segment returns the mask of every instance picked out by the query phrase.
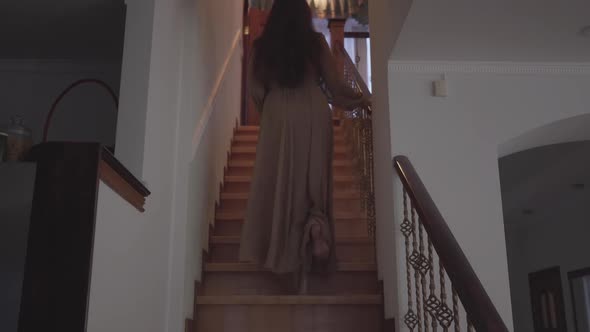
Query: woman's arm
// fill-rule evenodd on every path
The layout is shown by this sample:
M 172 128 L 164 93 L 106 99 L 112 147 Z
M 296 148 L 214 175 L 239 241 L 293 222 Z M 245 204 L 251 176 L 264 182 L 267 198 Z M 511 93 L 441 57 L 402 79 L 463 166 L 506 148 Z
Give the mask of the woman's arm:
M 255 52 L 252 52 L 250 58 L 248 62 L 247 81 L 247 94 L 251 97 L 257 111 L 262 112 L 265 97 L 266 93 L 263 84 L 258 80 L 254 74 L 254 64 Z
M 341 71 L 339 71 L 336 65 L 336 61 L 323 35 L 322 35 L 317 38 L 321 38 L 321 72 L 320 74 L 325 82 L 329 91 L 332 95 L 333 103 L 338 106 L 348 109 L 353 109 L 366 103 L 367 103 L 367 100 L 362 94 L 357 92 L 347 85 Z

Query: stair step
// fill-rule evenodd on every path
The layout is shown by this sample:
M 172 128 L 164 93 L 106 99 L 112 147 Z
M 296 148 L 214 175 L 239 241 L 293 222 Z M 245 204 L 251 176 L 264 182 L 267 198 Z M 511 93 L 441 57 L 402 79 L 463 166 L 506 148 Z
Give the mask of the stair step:
M 224 220 L 243 221 L 245 214 L 244 210 L 240 211 L 236 211 L 218 210 L 216 214 L 216 220 Z M 362 214 L 348 213 L 344 213 L 339 211 L 335 211 L 334 216 L 335 222 L 346 220 L 353 220 L 357 221 L 366 219 L 366 216 Z
M 266 272 L 259 265 L 251 263 L 239 262 L 227 262 L 223 263 L 205 263 L 204 270 L 206 272 Z M 357 271 L 376 271 L 377 267 L 375 263 L 371 262 L 352 262 L 348 263 L 342 262 L 338 262 L 338 271 L 348 272 Z
M 255 146 L 234 146 L 231 148 L 231 152 L 232 156 L 239 155 L 255 155 L 257 151 L 257 147 Z M 343 146 L 341 145 L 339 146 L 334 146 L 333 150 L 335 155 L 344 155 L 349 153 L 349 150 L 347 146 Z
M 236 131 L 236 135 L 238 135 L 246 133 L 253 134 L 251 133 L 256 133 L 256 134 L 260 131 L 260 127 L 258 126 L 239 126 Z M 334 126 L 334 133 L 340 133 L 344 132 L 343 127 L 341 126 Z
M 235 136 L 234 135 L 233 142 L 236 143 L 254 143 L 254 144 L 258 142 L 259 136 L 254 134 L 239 134 Z M 343 144 L 345 143 L 345 139 L 343 135 L 334 135 L 334 143 L 337 144 Z
M 208 297 L 197 299 L 194 327 L 195 331 L 218 332 L 357 332 L 382 332 L 383 326 L 383 308 L 381 296 L 367 295 L 359 295 L 354 297 L 349 296 L 341 297 L 319 297 L 315 296 L 295 297 Z
M 254 167 L 255 161 L 253 160 L 230 160 L 228 166 L 231 167 Z M 338 160 L 334 160 L 333 162 L 333 166 L 336 167 L 353 167 L 354 165 L 352 161 L 350 160 L 345 160 L 342 159 Z
M 373 244 L 373 240 L 368 237 L 342 237 L 340 238 L 336 238 L 336 243 L 339 244 L 364 245 L 369 244 Z M 210 244 L 240 244 L 240 236 L 212 236 L 210 240 Z
M 347 200 L 360 199 L 361 197 L 360 192 L 350 191 L 348 192 L 335 192 L 333 196 L 334 199 Z M 221 199 L 224 200 L 246 200 L 250 197 L 248 193 L 231 193 L 223 192 L 225 193 L 221 193 Z
M 334 193 L 333 200 L 333 206 L 335 211 L 361 213 L 361 194 L 357 191 L 338 191 Z M 247 207 L 250 194 L 247 192 L 221 192 L 221 208 L 229 210 L 243 210 Z
M 361 213 L 361 194 L 357 191 L 339 191 L 334 193 L 333 202 L 334 211 L 338 211 L 354 213 Z M 228 210 L 246 210 L 249 197 L 249 192 L 221 192 L 221 208 Z
M 230 159 L 227 170 L 226 175 L 253 175 L 254 171 L 254 166 L 255 162 L 254 158 L 247 159 L 241 158 L 243 159 Z M 333 175 L 344 175 L 349 176 L 355 174 L 355 169 L 353 165 L 352 159 L 348 158 L 336 158 L 333 162 Z
M 251 183 L 253 176 L 251 175 L 226 175 L 224 179 L 224 183 L 223 192 L 240 193 L 246 193 L 250 192 Z M 333 188 L 334 192 L 347 191 L 356 190 L 358 183 L 356 176 L 352 175 L 334 175 L 333 178 Z
M 210 296 L 199 296 L 196 300 L 196 305 L 359 305 L 377 305 L 382 304 L 383 300 L 381 295 L 374 295 L 354 295 L 332 296 L 295 295 L 280 296 L 256 295 Z
M 292 293 L 294 290 L 294 283 L 290 276 L 280 276 L 270 272 L 262 271 L 240 272 L 205 272 L 203 281 L 199 286 L 197 291 L 198 295 L 279 295 Z M 308 282 L 308 295 L 339 295 L 362 294 L 379 294 L 383 291 L 381 285 L 378 280 L 376 271 L 351 271 L 347 272 L 336 272 L 328 275 L 310 274 Z
M 229 175 L 224 177 L 224 182 L 225 184 L 232 183 L 250 183 L 252 180 L 253 176 L 237 176 Z M 333 176 L 333 181 L 336 182 L 354 182 L 357 178 L 353 175 L 335 175 L 337 176 Z
M 357 219 L 335 219 L 335 233 L 336 237 L 351 237 L 368 236 L 368 228 L 365 220 Z M 218 236 L 236 236 L 241 235 L 242 231 L 243 219 L 217 219 L 214 226 L 213 235 Z
M 373 241 L 367 236 L 363 237 L 356 237 L 336 238 L 335 249 L 337 260 L 341 262 L 371 262 L 375 261 L 375 249 Z M 209 241 L 210 246 L 208 254 L 208 260 L 212 262 L 239 262 L 240 236 L 212 236 Z

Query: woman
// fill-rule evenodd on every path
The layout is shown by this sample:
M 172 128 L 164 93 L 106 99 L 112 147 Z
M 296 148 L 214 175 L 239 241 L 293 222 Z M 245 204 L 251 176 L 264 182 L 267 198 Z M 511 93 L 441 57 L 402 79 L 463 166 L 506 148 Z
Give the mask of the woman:
M 331 272 L 336 268 L 333 215 L 332 208 L 332 174 L 333 134 L 332 113 L 321 86 L 325 85 L 335 105 L 351 109 L 368 101 L 345 84 L 323 35 L 316 32 L 313 27 L 311 10 L 305 0 L 275 0 L 262 36 L 255 41 L 252 59 L 249 65 L 248 81 L 249 93 L 261 115 L 261 126 L 254 173 L 241 242 L 240 260 L 254 262 L 278 274 L 293 273 L 294 277 L 301 273 L 300 292 L 306 292 L 305 277 L 309 271 Z

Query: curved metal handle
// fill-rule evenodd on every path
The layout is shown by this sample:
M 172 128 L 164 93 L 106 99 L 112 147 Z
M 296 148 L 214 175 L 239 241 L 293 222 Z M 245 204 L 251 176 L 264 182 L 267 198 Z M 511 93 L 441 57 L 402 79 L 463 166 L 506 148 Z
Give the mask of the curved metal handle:
M 107 90 L 113 99 L 115 103 L 117 110 L 119 105 L 119 101 L 117 96 L 112 88 L 105 82 L 101 80 L 97 79 L 83 79 L 77 81 L 73 83 L 64 90 L 58 97 L 54 102 L 46 118 L 44 126 L 43 135 L 43 143 L 47 142 L 48 133 L 52 117 L 56 110 L 58 103 L 64 98 L 67 93 L 76 87 L 83 84 L 92 83 L 96 84 L 102 87 Z

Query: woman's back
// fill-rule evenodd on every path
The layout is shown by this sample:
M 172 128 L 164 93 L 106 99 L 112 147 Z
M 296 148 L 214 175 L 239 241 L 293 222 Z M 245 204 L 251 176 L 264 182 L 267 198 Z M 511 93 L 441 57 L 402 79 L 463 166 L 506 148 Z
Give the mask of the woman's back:
M 255 262 L 276 273 L 306 273 L 312 270 L 334 271 L 336 265 L 332 203 L 332 171 L 333 139 L 332 112 L 320 83 L 324 81 L 336 105 L 351 108 L 361 103 L 363 99 L 343 83 L 342 74 L 336 66 L 329 47 L 324 37 L 314 31 L 311 25 L 311 13 L 305 0 L 275 0 L 266 29 L 261 39 L 256 42 L 253 57 L 248 70 L 249 92 L 258 110 L 262 113 L 260 134 L 257 149 L 254 175 L 241 242 L 240 257 L 242 261 Z M 290 24 L 299 27 L 301 34 L 290 33 L 281 36 L 282 29 Z M 306 48 L 305 45 L 313 45 L 313 49 Z

